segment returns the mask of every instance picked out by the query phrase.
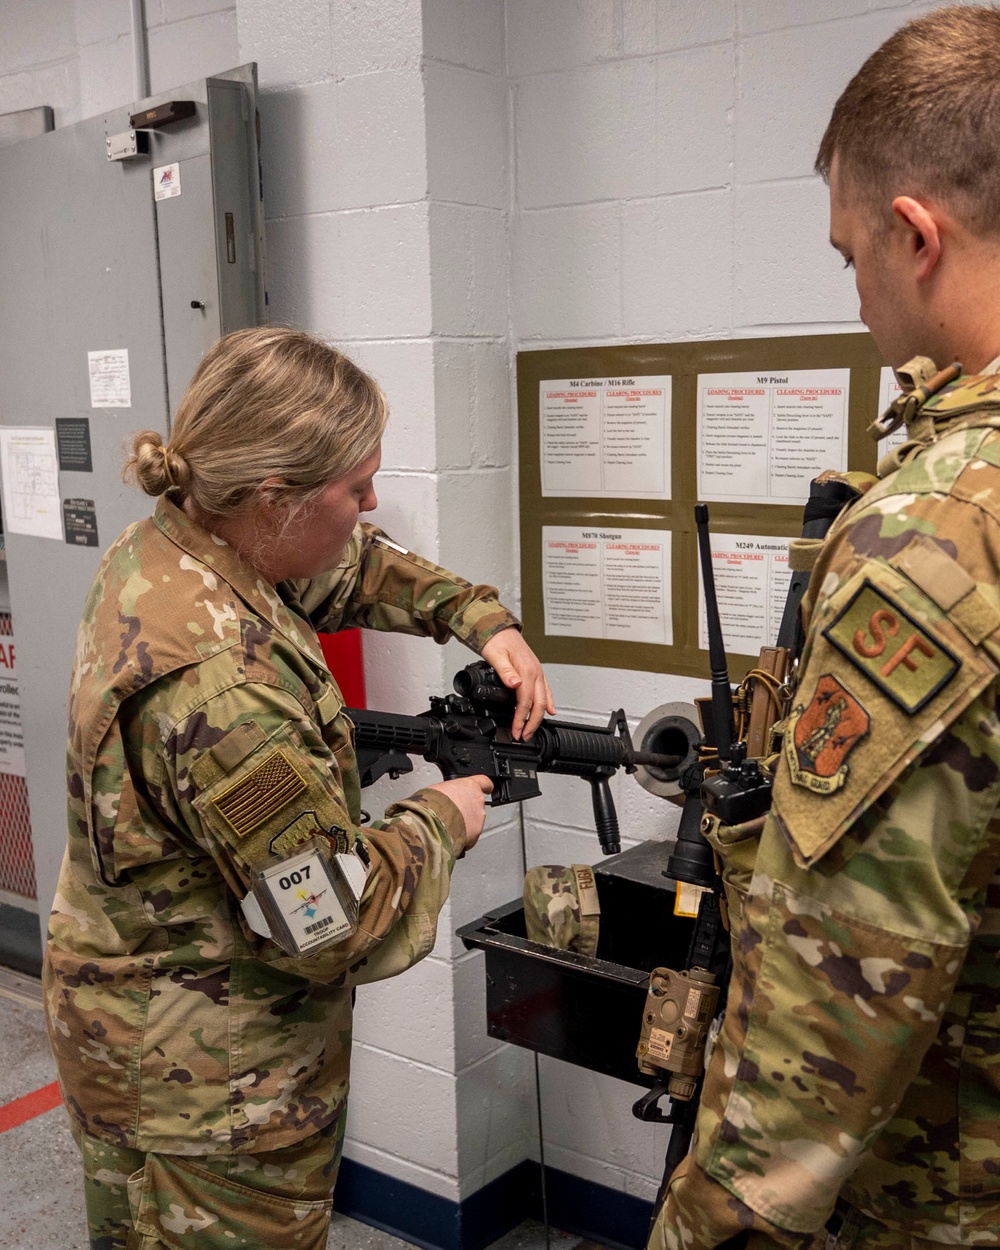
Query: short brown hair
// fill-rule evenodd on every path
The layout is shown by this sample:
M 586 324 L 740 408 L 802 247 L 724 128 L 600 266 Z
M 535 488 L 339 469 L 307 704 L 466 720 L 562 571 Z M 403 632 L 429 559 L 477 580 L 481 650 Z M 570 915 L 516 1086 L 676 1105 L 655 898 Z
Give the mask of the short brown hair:
M 976 235 L 1000 234 L 1000 12 L 997 8 L 953 6 L 932 12 L 903 26 L 869 57 L 838 99 L 819 148 L 815 169 L 828 180 L 834 155 L 838 160 L 838 176 L 877 220 L 887 220 L 892 198 L 900 194 L 924 195 L 939 200 Z
M 156 496 L 173 489 L 190 499 L 200 514 L 217 516 L 237 512 L 267 478 L 280 478 L 287 484 L 273 492 L 292 505 L 305 504 L 330 482 L 372 455 L 381 439 L 389 411 L 378 384 L 341 352 L 309 334 L 283 327 L 256 327 L 225 335 L 210 348 L 196 370 L 179 405 L 166 445 L 156 431 L 138 433 L 123 472 L 126 480 L 135 481 L 145 493 Z

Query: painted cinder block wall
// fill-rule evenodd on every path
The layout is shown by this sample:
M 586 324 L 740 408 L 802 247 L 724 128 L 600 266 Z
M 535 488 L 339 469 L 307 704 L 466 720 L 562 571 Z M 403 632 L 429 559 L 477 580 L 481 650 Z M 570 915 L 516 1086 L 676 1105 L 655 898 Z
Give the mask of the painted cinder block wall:
M 335 339 L 384 384 L 393 410 L 379 482 L 378 522 L 396 539 L 478 581 L 496 582 L 509 603 L 516 598 L 512 511 L 514 483 L 508 377 L 508 106 L 502 5 L 406 1 L 374 5 L 241 1 L 237 8 L 241 58 L 259 62 L 273 316 Z M 523 873 L 518 814 L 504 808 L 459 870 L 434 953 L 406 979 L 362 989 L 358 996 L 347 1158 L 458 1203 L 520 1163 L 529 1151 L 535 1104 L 531 1057 L 485 1037 L 482 957 L 467 954 L 453 934 L 456 927 L 519 891 Z M 367 635 L 365 639 L 369 706 L 419 711 L 472 656 L 456 643 L 441 649 L 412 638 Z M 372 811 L 413 787 L 406 781 L 371 795 Z
M 858 329 L 852 285 L 826 241 L 825 188 L 810 174 L 814 150 L 835 95 L 866 54 L 905 19 L 936 5 L 861 0 L 237 0 L 145 0 L 153 92 L 252 59 L 259 63 L 273 317 L 332 337 L 380 379 L 392 404 L 377 518 L 396 538 L 474 578 L 493 581 L 517 605 L 516 444 L 512 378 L 517 351 L 552 346 Z M 359 994 L 348 1157 L 452 1202 L 466 1198 L 538 1149 L 532 1057 L 484 1036 L 481 956 L 465 953 L 451 934 L 457 925 L 518 894 L 525 863 L 598 859 L 586 787 L 549 777 L 542 797 L 519 813 L 502 810 L 460 870 L 434 955 L 404 978 Z M 49 103 L 63 126 L 133 97 L 127 0 L 0 0 L 0 112 Z M 648 1201 L 659 1178 L 666 1132 L 631 1120 L 633 1088 L 543 1058 L 540 1069 L 546 1161 L 572 1175 Z M 703 683 L 660 675 L 553 665 L 560 714 L 597 722 L 622 703 L 636 720 L 654 705 L 703 693 Z M 369 638 L 367 673 L 370 705 L 416 712 L 469 656 L 454 643 L 443 649 L 405 638 Z M 620 779 L 615 793 L 627 842 L 670 833 L 677 812 Z M 371 797 L 372 811 L 400 791 L 382 789 Z

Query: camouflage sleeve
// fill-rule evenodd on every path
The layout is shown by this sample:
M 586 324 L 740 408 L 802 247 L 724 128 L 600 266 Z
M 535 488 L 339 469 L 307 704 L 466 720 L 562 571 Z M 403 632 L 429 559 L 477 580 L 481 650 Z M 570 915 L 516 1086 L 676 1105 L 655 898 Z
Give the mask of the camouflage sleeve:
M 746 1230 L 758 1230 L 750 1245 L 806 1248 L 830 1216 L 840 1190 L 895 1113 L 935 1039 L 979 918 L 987 887 L 1000 855 L 988 818 L 1000 799 L 1000 728 L 995 709 L 997 690 L 991 687 L 945 734 L 921 762 L 897 781 L 831 851 L 829 863 L 805 870 L 796 862 L 795 839 L 779 796 L 765 829 L 738 942 L 724 1025 L 705 1080 L 692 1155 L 675 1177 L 649 1243 L 651 1250 L 707 1250 Z M 972 769 L 977 789 L 967 787 L 965 773 Z
M 751 1244 L 802 1248 L 821 1232 L 843 1187 L 852 1196 L 888 1142 L 917 1142 L 930 1128 L 916 1107 L 928 1082 L 915 1079 L 929 1048 L 942 1045 L 950 1027 L 948 1009 L 1000 859 L 1000 832 L 992 818 L 1000 801 L 1000 686 L 990 648 L 977 645 L 892 571 L 868 564 L 823 607 L 814 625 L 775 780 L 773 808 L 766 822 L 734 950 L 734 967 L 723 1028 L 706 1075 L 692 1155 L 674 1179 L 649 1244 L 657 1250 L 706 1250 L 752 1228 Z M 917 1166 L 918 1184 L 933 1185 L 933 1177 Z
M 170 729 L 162 756 L 165 775 L 156 788 L 167 826 L 182 829 L 221 874 L 233 916 L 257 957 L 283 970 L 316 981 L 346 985 L 377 979 L 399 972 L 428 953 L 435 941 L 437 917 L 449 894 L 451 868 L 464 847 L 465 827 L 459 810 L 439 791 L 422 791 L 389 809 L 385 819 L 361 829 L 352 821 L 344 784 L 356 785 L 349 733 L 329 735 L 343 747 L 331 749 L 319 728 L 294 697 L 272 686 L 253 683 L 230 687 L 212 695 Z M 238 906 L 250 889 L 253 872 L 294 854 L 297 844 L 330 830 L 362 838 L 372 865 L 362 898 L 358 930 L 342 942 L 298 958 L 249 930 Z
M 442 644 L 453 636 L 478 653 L 490 638 L 504 628 L 520 627 L 520 621 L 499 602 L 496 587 L 473 584 L 400 546 L 371 524 L 362 523 L 357 526 L 339 568 L 327 576 L 294 584 L 300 602 L 317 631 L 334 632 L 355 626 L 427 636 Z

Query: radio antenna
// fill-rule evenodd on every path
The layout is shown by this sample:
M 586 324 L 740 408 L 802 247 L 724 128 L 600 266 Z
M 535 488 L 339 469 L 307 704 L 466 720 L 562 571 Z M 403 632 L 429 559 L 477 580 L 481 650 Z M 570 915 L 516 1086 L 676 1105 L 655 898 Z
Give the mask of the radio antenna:
M 697 529 L 706 615 L 711 682 L 712 727 L 720 760 L 725 761 L 730 758 L 735 737 L 732 692 L 717 600 L 710 542 L 708 506 L 704 504 L 696 504 L 694 512 Z

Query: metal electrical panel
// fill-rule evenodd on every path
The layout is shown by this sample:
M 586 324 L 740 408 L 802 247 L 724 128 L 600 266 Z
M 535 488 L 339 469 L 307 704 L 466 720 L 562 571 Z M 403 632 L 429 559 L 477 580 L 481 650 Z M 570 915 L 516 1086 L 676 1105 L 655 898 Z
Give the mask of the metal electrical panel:
M 266 320 L 262 210 L 256 122 L 256 68 L 250 64 L 0 150 L 0 266 L 4 275 L 4 297 L 0 304 L 0 439 L 36 441 L 38 456 L 4 457 L 4 531 L 41 929 L 53 896 L 65 842 L 65 743 L 68 682 L 81 606 L 103 552 L 126 525 L 150 513 L 152 501 L 121 483 L 120 472 L 129 435 L 147 427 L 167 434 L 170 417 L 204 351 L 220 334 Z M 56 491 L 60 519 L 46 536 L 31 531 L 31 490 Z M 52 481 L 15 476 L 44 468 L 47 431 L 56 435 Z M 143 129 L 143 113 L 177 118 Z M 158 108 L 173 102 L 194 102 L 192 110 Z M 133 143 L 122 138 L 132 130 L 144 137 Z

